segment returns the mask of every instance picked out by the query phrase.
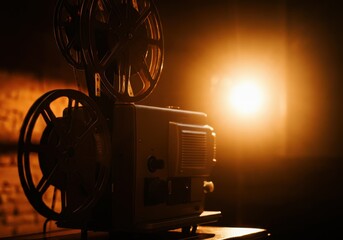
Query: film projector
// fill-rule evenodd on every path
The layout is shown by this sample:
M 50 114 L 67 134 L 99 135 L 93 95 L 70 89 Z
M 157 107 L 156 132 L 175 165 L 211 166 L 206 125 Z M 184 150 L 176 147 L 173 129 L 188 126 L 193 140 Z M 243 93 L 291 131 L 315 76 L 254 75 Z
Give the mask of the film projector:
M 162 28 L 159 16 L 154 2 L 150 0 L 59 0 L 56 6 L 54 20 L 54 32 L 57 45 L 66 60 L 74 69 L 84 73 L 83 83 L 87 88 L 87 92 L 69 89 L 58 89 L 47 92 L 34 102 L 23 121 L 18 144 L 18 166 L 21 183 L 26 196 L 33 207 L 48 220 L 55 220 L 58 227 L 95 231 L 122 232 L 154 232 L 181 228 L 186 232 L 196 232 L 196 225 L 218 221 L 221 211 L 204 211 L 205 194 L 212 191 L 214 186 L 210 179 L 210 174 L 215 162 L 215 133 L 207 123 L 206 114 L 199 112 L 139 105 L 135 103 L 147 97 L 156 86 L 161 74 L 164 56 Z

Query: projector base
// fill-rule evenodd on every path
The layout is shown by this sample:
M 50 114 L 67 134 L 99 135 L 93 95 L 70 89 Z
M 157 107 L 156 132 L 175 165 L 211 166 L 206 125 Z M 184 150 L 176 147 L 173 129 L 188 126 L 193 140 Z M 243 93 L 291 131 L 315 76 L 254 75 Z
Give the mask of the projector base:
M 219 211 L 205 211 L 200 215 L 189 216 L 182 218 L 168 219 L 164 221 L 160 221 L 151 223 L 146 223 L 138 226 L 138 231 L 147 233 L 150 232 L 163 231 L 171 229 L 180 228 L 182 228 L 183 233 L 189 233 L 192 231 L 194 234 L 196 231 L 197 225 L 203 224 L 207 224 L 215 222 L 219 221 L 218 220 L 221 216 L 221 212 Z

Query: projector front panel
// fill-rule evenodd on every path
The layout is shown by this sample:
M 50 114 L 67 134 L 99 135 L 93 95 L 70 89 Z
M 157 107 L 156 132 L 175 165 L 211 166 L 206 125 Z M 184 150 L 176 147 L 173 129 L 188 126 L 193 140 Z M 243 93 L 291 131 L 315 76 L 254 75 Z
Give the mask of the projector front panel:
M 114 108 L 113 127 L 113 136 L 112 199 L 113 228 L 123 230 L 134 230 L 150 224 L 171 219 L 176 219 L 194 215 L 200 215 L 204 209 L 204 197 L 203 185 L 210 173 L 213 154 L 213 141 L 207 139 L 212 139 L 212 128 L 206 125 L 206 114 L 197 112 L 179 110 L 127 104 L 116 104 Z M 178 157 L 179 153 L 174 154 L 178 149 L 191 150 L 192 161 L 187 162 L 187 158 Z M 185 141 L 179 133 L 183 131 L 188 134 Z M 185 164 L 181 169 L 179 164 Z M 182 173 L 175 170 L 182 169 Z M 176 143 L 177 147 L 171 147 Z
M 182 175 L 173 173 L 172 169 L 176 168 L 178 163 L 171 158 L 170 148 L 171 134 L 170 127 L 172 123 L 186 124 L 190 126 L 201 128 L 206 125 L 206 114 L 197 112 L 172 109 L 143 106 L 136 106 L 136 172 L 135 219 L 136 225 L 149 222 L 163 220 L 160 218 L 174 218 L 200 214 L 203 210 L 204 202 L 203 184 L 209 174 L 210 168 L 207 174 L 199 175 L 196 169 L 189 171 Z

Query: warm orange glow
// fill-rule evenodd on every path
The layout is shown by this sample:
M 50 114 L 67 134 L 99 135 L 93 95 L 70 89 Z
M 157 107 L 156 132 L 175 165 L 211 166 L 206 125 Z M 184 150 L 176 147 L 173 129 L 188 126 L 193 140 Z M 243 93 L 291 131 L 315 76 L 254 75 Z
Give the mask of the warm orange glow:
M 260 69 L 256 70 L 256 68 L 247 66 L 239 68 L 234 73 L 224 76 L 220 80 L 220 96 L 218 96 L 221 100 L 221 108 L 225 110 L 227 117 L 233 118 L 237 118 L 259 119 L 264 118 L 270 109 L 273 97 L 271 78 L 266 72 Z
M 255 82 L 251 80 L 249 81 L 245 81 L 239 82 L 233 86 L 230 90 L 228 98 L 229 103 L 236 113 L 240 115 L 248 115 L 255 114 L 262 110 L 263 106 L 265 102 L 265 94 L 261 86 L 260 86 Z
M 231 155 L 240 156 L 244 153 L 244 157 L 251 156 L 274 154 L 283 155 L 285 147 L 284 143 L 285 117 L 287 104 L 285 96 L 284 77 L 284 69 L 282 64 L 272 66 L 270 61 L 263 61 L 257 56 L 250 55 L 232 62 L 223 66 L 223 70 L 214 75 L 211 79 L 211 90 L 213 94 L 213 104 L 215 112 L 217 125 L 221 127 L 221 134 L 225 134 L 224 138 L 229 149 L 228 151 Z
M 0 102 L 2 109 L 0 113 L 0 142 L 17 142 L 20 128 L 24 118 L 32 104 L 43 94 L 53 89 L 69 88 L 74 89 L 76 88 L 75 84 L 65 81 L 62 79 L 56 79 L 45 77 L 38 77 L 34 75 L 8 72 L 6 71 L 0 70 L 0 89 L 2 90 L 0 93 Z M 39 135 L 42 132 L 45 126 L 43 121 L 42 125 L 34 129 L 36 130 L 40 130 Z M 60 108 L 64 105 L 59 105 L 59 114 L 64 110 Z M 32 134 L 35 140 L 35 130 Z M 40 124 L 40 119 L 36 124 Z

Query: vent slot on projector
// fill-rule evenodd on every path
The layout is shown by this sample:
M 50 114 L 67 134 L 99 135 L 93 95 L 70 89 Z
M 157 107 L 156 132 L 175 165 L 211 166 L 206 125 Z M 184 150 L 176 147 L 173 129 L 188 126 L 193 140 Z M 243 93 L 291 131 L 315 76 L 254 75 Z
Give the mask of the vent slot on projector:
M 195 125 L 170 122 L 169 125 L 169 151 L 168 155 L 169 173 L 170 177 L 185 176 L 208 176 L 211 170 L 214 158 L 215 142 L 213 130 L 209 125 Z
M 206 168 L 206 163 L 208 158 L 207 147 L 207 136 L 206 138 L 207 133 L 203 131 L 181 130 L 181 149 L 180 166 L 180 170 L 182 171 L 189 168 L 194 169 L 202 169 Z

